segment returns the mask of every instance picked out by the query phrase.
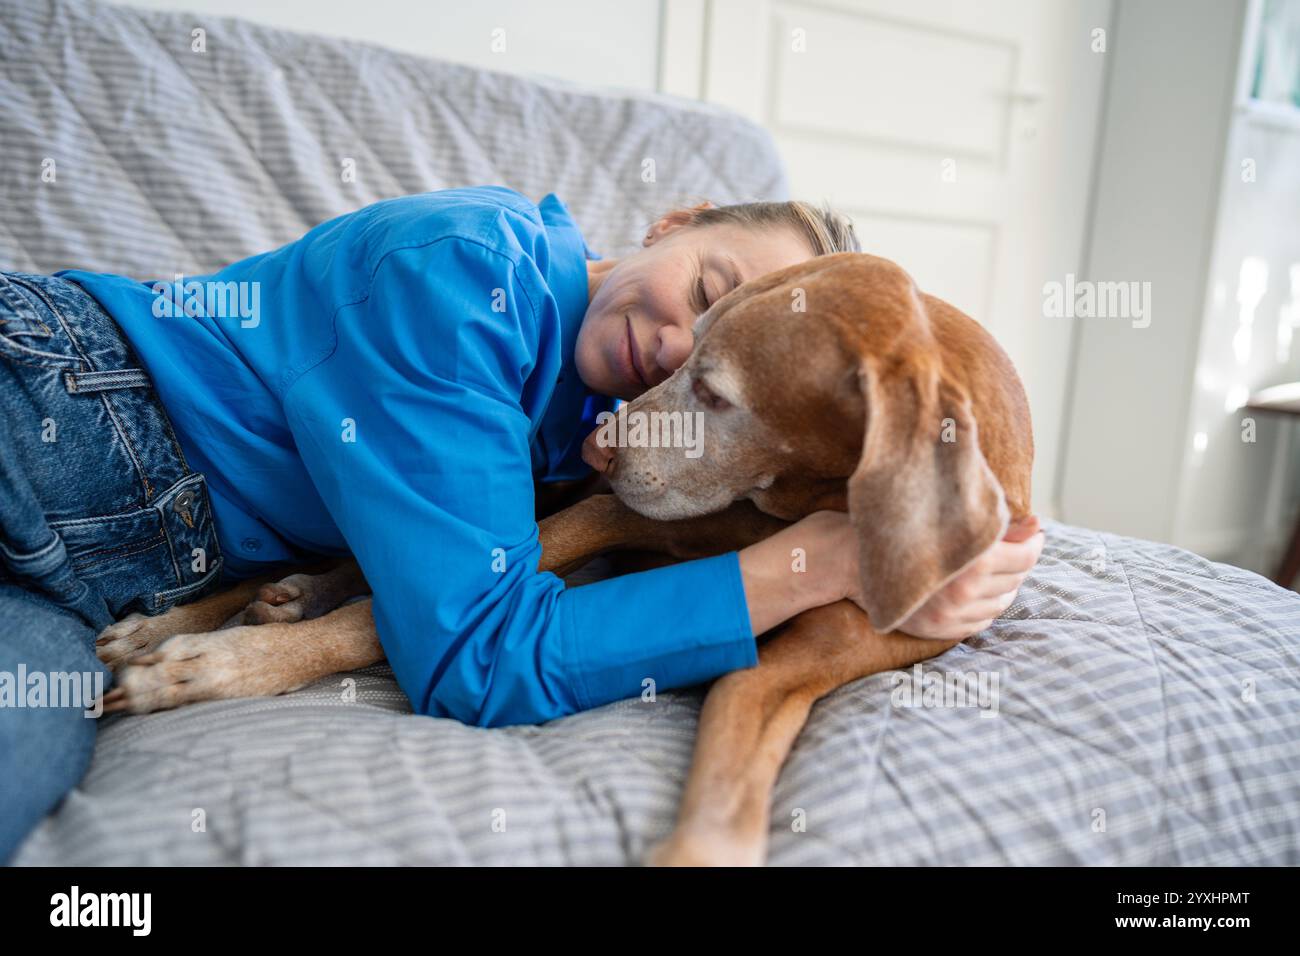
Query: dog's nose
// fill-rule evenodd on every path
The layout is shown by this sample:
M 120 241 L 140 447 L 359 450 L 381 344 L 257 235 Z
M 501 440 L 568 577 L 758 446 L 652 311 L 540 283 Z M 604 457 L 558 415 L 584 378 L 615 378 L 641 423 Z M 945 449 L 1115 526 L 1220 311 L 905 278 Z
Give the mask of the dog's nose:
M 596 429 L 591 432 L 584 441 L 582 448 L 582 459 L 597 472 L 612 475 L 615 466 L 617 449 L 613 447 L 603 445 L 597 441 L 602 429 Z

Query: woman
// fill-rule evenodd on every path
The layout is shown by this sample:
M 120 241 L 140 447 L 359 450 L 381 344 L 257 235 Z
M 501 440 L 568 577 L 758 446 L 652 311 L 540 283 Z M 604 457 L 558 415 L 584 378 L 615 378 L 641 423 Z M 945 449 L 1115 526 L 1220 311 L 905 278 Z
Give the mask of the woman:
M 564 205 L 552 195 L 535 205 L 511 190 L 494 187 L 443 191 L 385 201 L 322 224 L 296 242 L 197 280 L 151 283 L 72 270 L 51 277 L 0 275 L 0 394 L 7 426 L 0 598 L 0 671 L 96 673 L 95 633 L 130 609 L 156 613 L 237 577 L 322 554 L 354 553 L 374 591 L 374 618 L 396 677 L 417 711 L 485 726 L 538 722 L 638 694 L 647 676 L 662 690 L 697 683 L 756 662 L 755 636 L 810 607 L 857 595 L 856 550 L 846 516 L 821 513 L 745 550 L 567 590 L 556 576 L 539 573 L 533 485 L 582 476 L 581 445 L 598 413 L 665 380 L 690 355 L 695 317 L 741 282 L 814 256 L 858 247 L 844 220 L 800 203 L 675 210 L 653 224 L 640 251 L 621 260 L 594 260 Z M 94 723 L 66 706 L 0 710 L 0 783 L 7 812 L 0 824 L 2 858 L 82 774 L 93 745 Z M 1040 537 L 993 546 L 993 572 L 965 575 L 917 613 L 908 630 L 947 639 L 977 632 L 1007 606 L 1042 545 Z M 791 545 L 843 556 L 828 575 L 793 589 L 787 571 Z

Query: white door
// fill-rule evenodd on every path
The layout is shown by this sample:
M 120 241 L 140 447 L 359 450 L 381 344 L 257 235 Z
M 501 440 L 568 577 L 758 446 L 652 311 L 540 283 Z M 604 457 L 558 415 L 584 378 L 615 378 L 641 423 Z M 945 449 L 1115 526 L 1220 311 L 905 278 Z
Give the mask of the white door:
M 699 97 L 739 111 L 770 129 L 787 164 L 794 197 L 831 203 L 854 219 L 865 250 L 900 262 L 924 290 L 945 299 L 985 324 L 1008 351 L 1025 381 L 1034 417 L 1036 442 L 1035 505 L 1044 514 L 1055 513 L 1052 500 L 1070 358 L 1071 320 L 1043 318 L 1043 283 L 1079 273 L 1105 63 L 1106 31 L 1111 0 L 824 0 L 666 0 L 661 85 L 668 92 Z

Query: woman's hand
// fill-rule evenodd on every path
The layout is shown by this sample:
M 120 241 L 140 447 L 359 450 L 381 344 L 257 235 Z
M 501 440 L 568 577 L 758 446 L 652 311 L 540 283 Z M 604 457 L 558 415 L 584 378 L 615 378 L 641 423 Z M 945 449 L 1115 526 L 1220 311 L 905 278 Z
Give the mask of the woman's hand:
M 1031 515 L 1011 525 L 1003 539 L 994 544 L 901 624 L 899 630 L 917 637 L 946 640 L 963 639 L 984 630 L 1009 607 L 1022 583 L 1039 558 L 1045 539 L 1036 516 Z
M 753 634 L 757 636 L 806 610 L 853 596 L 858 589 L 857 548 L 855 533 L 847 513 L 819 510 L 768 537 L 739 551 L 740 568 Z
M 823 511 L 813 513 L 774 535 L 740 551 L 740 565 L 754 634 L 758 635 L 809 608 L 847 599 L 864 608 L 858 562 L 859 544 L 849 516 L 843 512 Z M 1002 540 L 998 541 L 901 624 L 899 630 L 915 637 L 943 640 L 961 640 L 983 630 L 1005 611 L 1042 551 L 1044 538 L 1035 515 L 1012 525 Z M 791 556 L 802 551 L 802 573 L 792 573 Z

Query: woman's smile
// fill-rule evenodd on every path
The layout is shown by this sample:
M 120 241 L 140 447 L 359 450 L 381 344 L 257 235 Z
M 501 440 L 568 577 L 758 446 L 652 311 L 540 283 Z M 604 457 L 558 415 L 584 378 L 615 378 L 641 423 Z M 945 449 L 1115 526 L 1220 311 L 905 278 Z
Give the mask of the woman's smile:
M 634 389 L 647 390 L 652 387 L 640 356 L 640 347 L 633 328 L 631 316 L 629 313 L 625 318 L 626 322 L 626 329 L 623 358 L 626 367 L 624 371 L 629 383 Z

